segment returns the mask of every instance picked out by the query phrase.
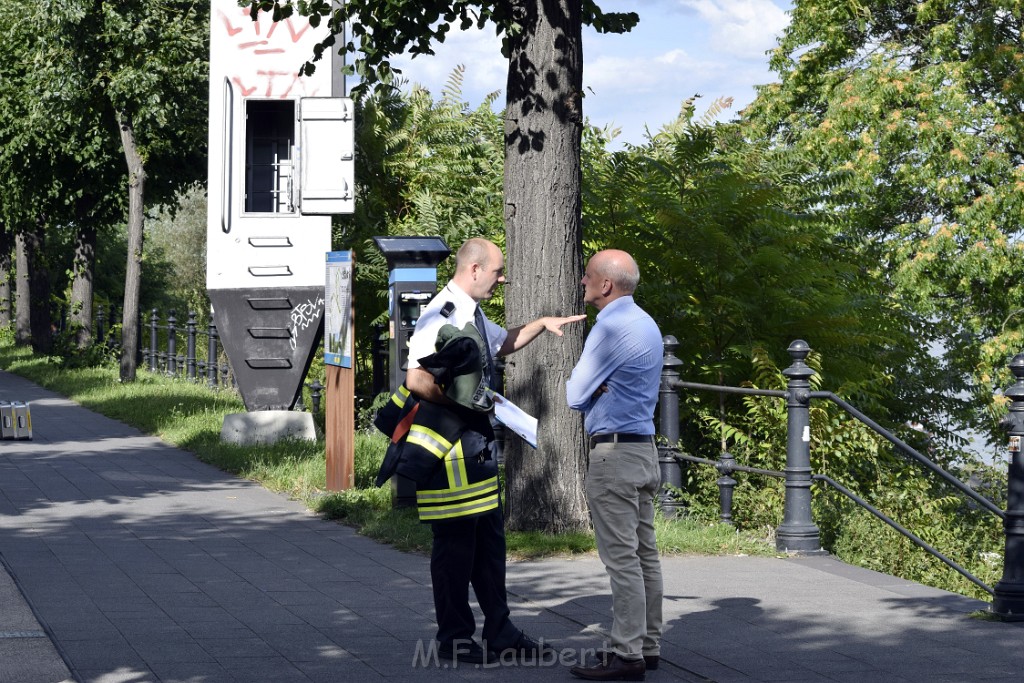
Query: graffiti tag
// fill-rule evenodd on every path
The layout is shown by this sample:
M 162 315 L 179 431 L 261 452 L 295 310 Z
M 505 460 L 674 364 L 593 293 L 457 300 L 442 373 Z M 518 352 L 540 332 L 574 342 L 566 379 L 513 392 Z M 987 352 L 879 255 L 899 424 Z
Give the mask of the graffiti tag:
M 292 327 L 289 341 L 291 349 L 294 351 L 297 346 L 297 337 L 300 331 L 306 330 L 309 326 L 319 321 L 322 314 L 325 302 L 322 296 L 319 296 L 315 302 L 311 299 L 307 299 L 307 302 L 301 303 L 293 308 L 291 314 Z

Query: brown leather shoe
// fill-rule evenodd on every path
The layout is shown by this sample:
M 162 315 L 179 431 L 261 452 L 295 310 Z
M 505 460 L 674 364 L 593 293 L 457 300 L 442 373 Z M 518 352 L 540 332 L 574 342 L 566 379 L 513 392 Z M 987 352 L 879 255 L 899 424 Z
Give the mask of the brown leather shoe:
M 607 653 L 607 656 L 601 657 L 595 666 L 589 667 L 578 665 L 571 668 L 570 673 L 579 678 L 598 681 L 641 681 L 645 680 L 646 665 L 644 659 L 632 660 L 624 660 L 615 653 Z
M 660 662 L 660 655 L 643 655 L 643 658 L 645 665 L 647 671 L 653 671 L 658 669 Z M 603 661 L 608 655 L 612 654 L 612 652 L 605 650 L 597 650 L 597 657 Z

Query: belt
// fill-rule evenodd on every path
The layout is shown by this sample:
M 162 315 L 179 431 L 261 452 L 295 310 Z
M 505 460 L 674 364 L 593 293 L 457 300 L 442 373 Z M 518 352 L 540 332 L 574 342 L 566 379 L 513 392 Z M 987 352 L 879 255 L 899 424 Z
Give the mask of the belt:
M 631 433 L 606 433 L 604 434 L 596 434 L 589 437 L 590 448 L 593 449 L 597 444 L 606 443 L 654 443 L 654 435 L 646 435 Z

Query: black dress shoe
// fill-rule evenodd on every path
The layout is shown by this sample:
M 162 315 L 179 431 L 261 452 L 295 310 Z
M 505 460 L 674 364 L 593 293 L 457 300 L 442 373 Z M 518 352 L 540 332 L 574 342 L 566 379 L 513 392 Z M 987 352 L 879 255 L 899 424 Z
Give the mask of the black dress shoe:
M 533 639 L 525 633 L 521 632 L 513 645 L 503 648 L 492 648 L 491 653 L 495 656 L 500 658 L 504 653 L 506 655 L 510 653 L 519 658 L 527 660 L 540 656 L 545 653 L 551 653 L 556 652 L 554 648 L 545 642 L 542 637 L 539 641 Z
M 576 677 L 588 680 L 605 681 L 644 681 L 646 668 L 644 659 L 630 660 L 625 660 L 615 653 L 607 653 L 607 655 L 601 658 L 595 666 L 589 667 L 578 665 L 571 668 L 570 673 Z
M 456 640 L 449 643 L 438 643 L 437 656 L 442 659 L 474 664 L 481 664 L 487 662 L 487 655 L 484 649 L 477 643 L 470 639 L 465 640 Z
M 660 655 L 643 655 L 643 658 L 645 665 L 647 671 L 653 671 L 658 669 L 660 662 Z M 613 653 L 607 650 L 598 650 L 596 655 L 602 660 Z

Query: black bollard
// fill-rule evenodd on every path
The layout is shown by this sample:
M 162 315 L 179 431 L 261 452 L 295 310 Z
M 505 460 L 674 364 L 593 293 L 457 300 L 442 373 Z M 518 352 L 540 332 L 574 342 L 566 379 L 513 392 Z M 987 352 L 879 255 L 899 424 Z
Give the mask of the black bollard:
M 158 311 L 155 307 L 151 312 L 150 327 L 149 371 L 157 372 L 158 362 Z
M 197 321 L 197 313 L 191 310 L 188 315 L 187 328 L 187 341 L 186 358 L 187 368 L 186 375 L 188 379 L 195 380 L 197 368 L 196 357 Z
M 105 339 L 105 332 L 104 328 L 105 314 L 102 306 L 99 305 L 96 316 L 96 332 L 94 340 L 94 344 L 102 344 Z
M 720 506 L 720 522 L 729 525 L 733 525 L 733 518 L 732 511 L 735 488 L 738 482 L 731 475 L 735 470 L 736 460 L 727 450 L 720 455 L 716 468 L 721 475 L 716 482 L 719 488 Z
M 810 389 L 809 379 L 815 372 L 804 362 L 811 349 L 804 340 L 794 340 L 787 349 L 794 363 L 782 373 L 789 379 L 787 390 L 787 415 L 788 421 L 785 484 L 784 521 L 777 529 L 776 546 L 778 551 L 805 554 L 821 553 L 819 528 L 813 523 L 811 504 L 810 431 L 809 417 Z
M 311 385 L 311 395 L 312 411 L 315 415 L 319 413 L 322 393 L 325 387 L 318 379 L 314 379 Z
M 678 449 L 679 435 L 679 398 L 675 388 L 679 377 L 678 367 L 683 363 L 673 354 L 679 345 L 677 340 L 673 335 L 663 336 L 664 356 L 659 393 L 659 433 L 668 443 L 659 447 L 659 465 L 662 484 L 659 495 L 660 505 L 666 518 L 673 518 L 678 515 L 683 505 L 676 497 L 674 492 L 682 488 L 682 475 L 681 466 L 675 455 Z
M 212 319 L 208 326 L 208 351 L 206 367 L 207 377 L 207 385 L 212 388 L 217 388 L 217 362 L 218 352 L 217 339 L 218 339 L 216 327 Z
M 1008 433 L 1010 461 L 1008 472 L 1008 496 L 1004 524 L 1005 541 L 1003 571 L 1002 578 L 994 587 L 991 611 L 1004 621 L 1024 621 L 1024 458 L 1021 451 L 1024 438 L 1024 354 L 1018 354 L 1010 361 L 1009 368 L 1016 378 L 1015 384 L 1005 390 L 1003 395 L 1011 400 L 1008 414 L 1001 424 Z
M 177 320 L 175 316 L 175 309 L 170 309 L 167 321 L 168 338 L 167 349 L 167 363 L 166 374 L 173 377 L 177 375 L 177 360 L 176 335 L 176 330 Z

